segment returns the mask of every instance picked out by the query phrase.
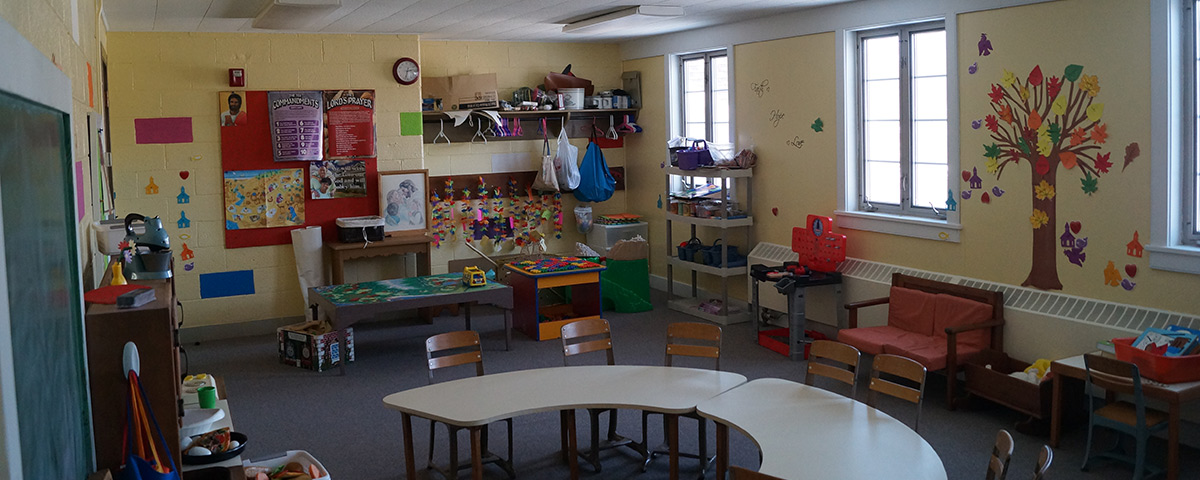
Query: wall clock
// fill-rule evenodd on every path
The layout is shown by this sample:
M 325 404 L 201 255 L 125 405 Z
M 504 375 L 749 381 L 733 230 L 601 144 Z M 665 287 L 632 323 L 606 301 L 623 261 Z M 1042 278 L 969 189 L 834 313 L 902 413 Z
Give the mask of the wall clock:
M 402 85 L 410 85 L 416 82 L 419 76 L 419 66 L 416 61 L 408 57 L 404 57 L 396 61 L 393 67 L 393 75 L 395 80 Z

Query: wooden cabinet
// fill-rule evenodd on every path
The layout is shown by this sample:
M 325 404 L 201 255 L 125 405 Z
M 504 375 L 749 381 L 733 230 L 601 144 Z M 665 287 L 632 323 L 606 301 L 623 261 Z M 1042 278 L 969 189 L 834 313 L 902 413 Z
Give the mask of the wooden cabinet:
M 559 272 L 531 273 L 505 264 L 510 271 L 505 281 L 513 288 L 513 325 L 530 337 L 538 341 L 560 338 L 562 326 L 571 322 L 602 317 L 600 274 L 604 267 Z M 555 289 L 559 292 L 552 295 L 563 302 L 543 302 L 544 290 Z M 566 295 L 561 287 L 570 287 L 570 294 Z
M 139 308 L 119 309 L 114 305 L 88 304 L 85 320 L 92 420 L 97 468 L 116 469 L 122 462 L 122 433 L 126 420 L 126 403 L 128 384 L 124 376 L 122 358 L 125 343 L 132 341 L 137 345 L 141 361 L 140 377 L 151 407 L 176 463 L 180 460 L 179 431 L 181 423 L 182 405 L 176 300 L 173 280 L 134 281 L 155 288 L 156 300 Z

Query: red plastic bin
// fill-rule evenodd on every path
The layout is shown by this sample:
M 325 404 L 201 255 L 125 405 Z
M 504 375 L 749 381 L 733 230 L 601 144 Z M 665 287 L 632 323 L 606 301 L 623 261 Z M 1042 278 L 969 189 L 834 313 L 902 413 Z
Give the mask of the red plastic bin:
M 1200 381 L 1200 355 L 1192 355 L 1171 357 L 1154 354 L 1131 347 L 1135 337 L 1112 339 L 1115 349 L 1115 353 L 1118 360 L 1134 363 L 1138 366 L 1141 375 L 1152 380 L 1164 383 L 1182 383 L 1196 381 Z

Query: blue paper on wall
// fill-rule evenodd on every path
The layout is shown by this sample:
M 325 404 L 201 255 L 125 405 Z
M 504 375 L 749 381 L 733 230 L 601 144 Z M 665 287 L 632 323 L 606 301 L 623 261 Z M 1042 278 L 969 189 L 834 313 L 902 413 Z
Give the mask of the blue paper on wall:
M 253 274 L 252 270 L 200 274 L 200 298 L 213 298 L 255 294 Z

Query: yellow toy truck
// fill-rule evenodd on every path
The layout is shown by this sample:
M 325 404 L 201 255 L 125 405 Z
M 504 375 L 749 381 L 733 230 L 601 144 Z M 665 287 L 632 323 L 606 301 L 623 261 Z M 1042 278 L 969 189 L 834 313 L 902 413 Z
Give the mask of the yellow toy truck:
M 472 266 L 464 267 L 462 280 L 463 286 L 472 287 L 483 286 L 487 284 L 486 275 L 482 269 Z

